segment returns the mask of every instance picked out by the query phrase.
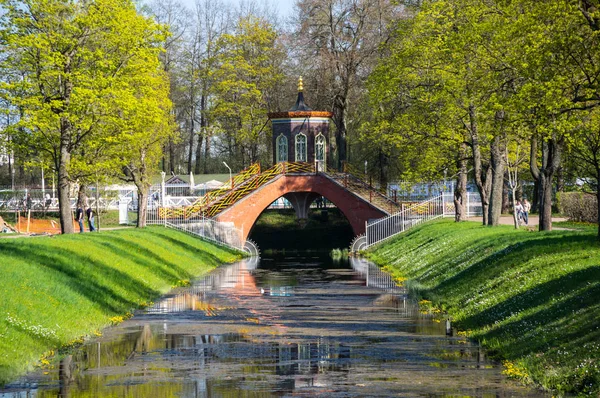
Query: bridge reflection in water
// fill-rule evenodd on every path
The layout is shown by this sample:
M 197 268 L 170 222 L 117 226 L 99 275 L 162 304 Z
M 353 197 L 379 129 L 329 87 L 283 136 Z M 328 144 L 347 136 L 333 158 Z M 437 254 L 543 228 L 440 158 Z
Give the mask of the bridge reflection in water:
M 188 397 L 232 396 L 255 397 L 296 395 L 349 396 L 434 395 L 517 396 L 540 395 L 506 382 L 498 367 L 485 361 L 480 349 L 459 337 L 446 337 L 443 325 L 419 314 L 416 307 L 386 273 L 368 262 L 359 259 L 337 262 L 312 255 L 302 257 L 286 257 L 247 261 L 220 268 L 186 288 L 179 288 L 149 308 L 118 326 L 107 329 L 102 337 L 86 345 L 53 369 L 46 369 L 11 385 L 0 397 L 54 396 L 73 397 L 81 396 Z

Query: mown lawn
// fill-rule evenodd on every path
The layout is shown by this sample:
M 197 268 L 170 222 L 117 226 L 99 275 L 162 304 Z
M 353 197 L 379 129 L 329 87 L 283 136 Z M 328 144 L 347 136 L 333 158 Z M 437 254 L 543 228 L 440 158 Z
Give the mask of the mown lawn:
M 219 265 L 240 258 L 239 254 L 203 241 L 180 232 L 159 227 L 152 227 L 141 230 L 130 229 L 106 232 L 32 238 L 0 239 L 0 386 L 29 369 L 50 351 L 79 342 L 83 336 L 98 333 L 103 327 L 120 321 L 135 309 L 143 307 L 175 285 L 183 284 Z
M 449 313 L 459 327 L 472 338 L 480 341 L 489 349 L 491 354 L 506 361 L 506 374 L 562 392 L 598 394 L 600 390 L 600 246 L 596 243 L 595 230 L 588 228 L 578 231 L 529 232 L 522 230 L 514 230 L 511 226 L 485 227 L 473 222 L 456 224 L 448 219 L 424 225 L 375 248 L 366 255 L 387 268 L 399 279 L 408 278 L 407 285 L 415 288 L 418 293 Z

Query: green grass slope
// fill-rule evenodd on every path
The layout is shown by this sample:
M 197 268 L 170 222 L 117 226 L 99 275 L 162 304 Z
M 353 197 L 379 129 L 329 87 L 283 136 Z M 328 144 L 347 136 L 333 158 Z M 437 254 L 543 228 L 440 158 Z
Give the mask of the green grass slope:
M 408 278 L 407 285 L 416 287 L 421 295 L 447 311 L 467 335 L 484 343 L 493 355 L 505 360 L 505 374 L 563 392 L 598 394 L 600 390 L 600 247 L 595 241 L 595 232 L 590 229 L 581 231 L 528 232 L 507 226 L 489 228 L 472 222 L 456 224 L 448 219 L 424 225 L 375 248 L 367 256 L 390 271 L 398 278 Z
M 130 312 L 144 306 L 175 285 L 179 285 L 225 262 L 231 262 L 241 257 L 237 253 L 221 248 L 180 232 L 159 227 L 152 227 L 141 230 L 128 229 L 94 234 L 80 234 L 24 239 L 0 239 L 0 386 L 32 367 L 48 351 L 78 343 L 84 335 L 89 335 L 110 324 L 118 322 Z

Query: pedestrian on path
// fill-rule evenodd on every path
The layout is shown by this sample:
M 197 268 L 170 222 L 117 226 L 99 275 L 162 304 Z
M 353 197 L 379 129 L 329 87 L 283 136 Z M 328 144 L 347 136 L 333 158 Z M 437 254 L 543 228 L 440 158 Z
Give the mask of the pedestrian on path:
M 523 214 L 524 208 L 520 201 L 517 201 L 515 207 L 514 206 L 514 210 L 516 217 L 517 221 L 517 225 L 520 225 L 523 217 Z
M 79 225 L 80 231 L 80 233 L 83 233 L 84 231 L 83 216 L 84 212 L 81 204 L 79 204 L 77 205 L 76 214 L 76 219 Z
M 528 199 L 524 199 L 523 204 L 523 216 L 525 224 L 528 225 L 528 213 L 529 213 L 531 209 L 531 204 L 526 200 Z
M 86 210 L 87 220 L 88 218 L 89 231 L 92 232 L 96 230 L 94 224 L 94 215 L 93 211 L 91 207 L 88 207 Z

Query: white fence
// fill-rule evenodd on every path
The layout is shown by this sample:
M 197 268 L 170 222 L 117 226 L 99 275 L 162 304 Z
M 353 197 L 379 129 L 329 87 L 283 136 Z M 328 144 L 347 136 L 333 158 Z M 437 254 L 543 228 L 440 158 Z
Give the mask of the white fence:
M 32 212 L 53 212 L 59 210 L 58 192 L 47 189 L 32 189 L 14 190 L 6 189 L 0 191 L 0 211 L 5 212 L 11 212 L 22 211 L 28 208 L 27 197 L 29 195 L 31 199 L 31 208 Z M 119 208 L 119 203 L 124 201 L 138 205 L 134 199 L 138 196 L 136 191 L 126 190 L 104 191 L 98 199 L 98 207 L 103 210 L 115 210 Z M 96 198 L 94 193 L 87 198 L 87 205 L 95 209 L 96 205 Z M 73 197 L 70 200 L 70 207 L 75 210 L 78 198 Z
M 468 192 L 466 196 L 466 200 L 465 207 L 467 217 L 474 217 L 482 215 L 482 207 L 480 195 L 478 193 Z M 455 212 L 454 197 L 453 193 L 443 193 L 444 213 L 444 217 L 455 217 Z
M 369 222 L 366 227 L 366 246 L 367 248 L 383 241 L 409 229 L 418 224 L 444 216 L 443 194 L 428 200 L 412 206 L 389 216 Z
M 161 207 L 160 198 L 151 196 L 151 201 L 149 204 L 147 212 L 147 224 L 163 225 L 167 227 L 174 228 L 203 238 L 212 242 L 238 250 L 243 250 L 245 243 L 242 239 L 243 233 L 231 223 L 220 222 L 200 215 L 185 216 L 183 210 L 179 216 L 170 216 L 167 218 L 162 216 L 160 210 Z M 168 207 L 173 209 L 183 209 L 185 206 L 180 205 L 180 198 L 173 198 L 166 196 L 164 202 L 164 207 Z
M 456 214 L 452 194 L 442 194 L 409 207 L 399 212 L 386 217 L 368 222 L 366 226 L 365 243 L 365 249 L 390 238 L 411 228 L 424 222 L 444 217 L 452 217 Z M 466 207 L 468 217 L 481 215 L 482 206 L 478 195 L 468 193 Z

